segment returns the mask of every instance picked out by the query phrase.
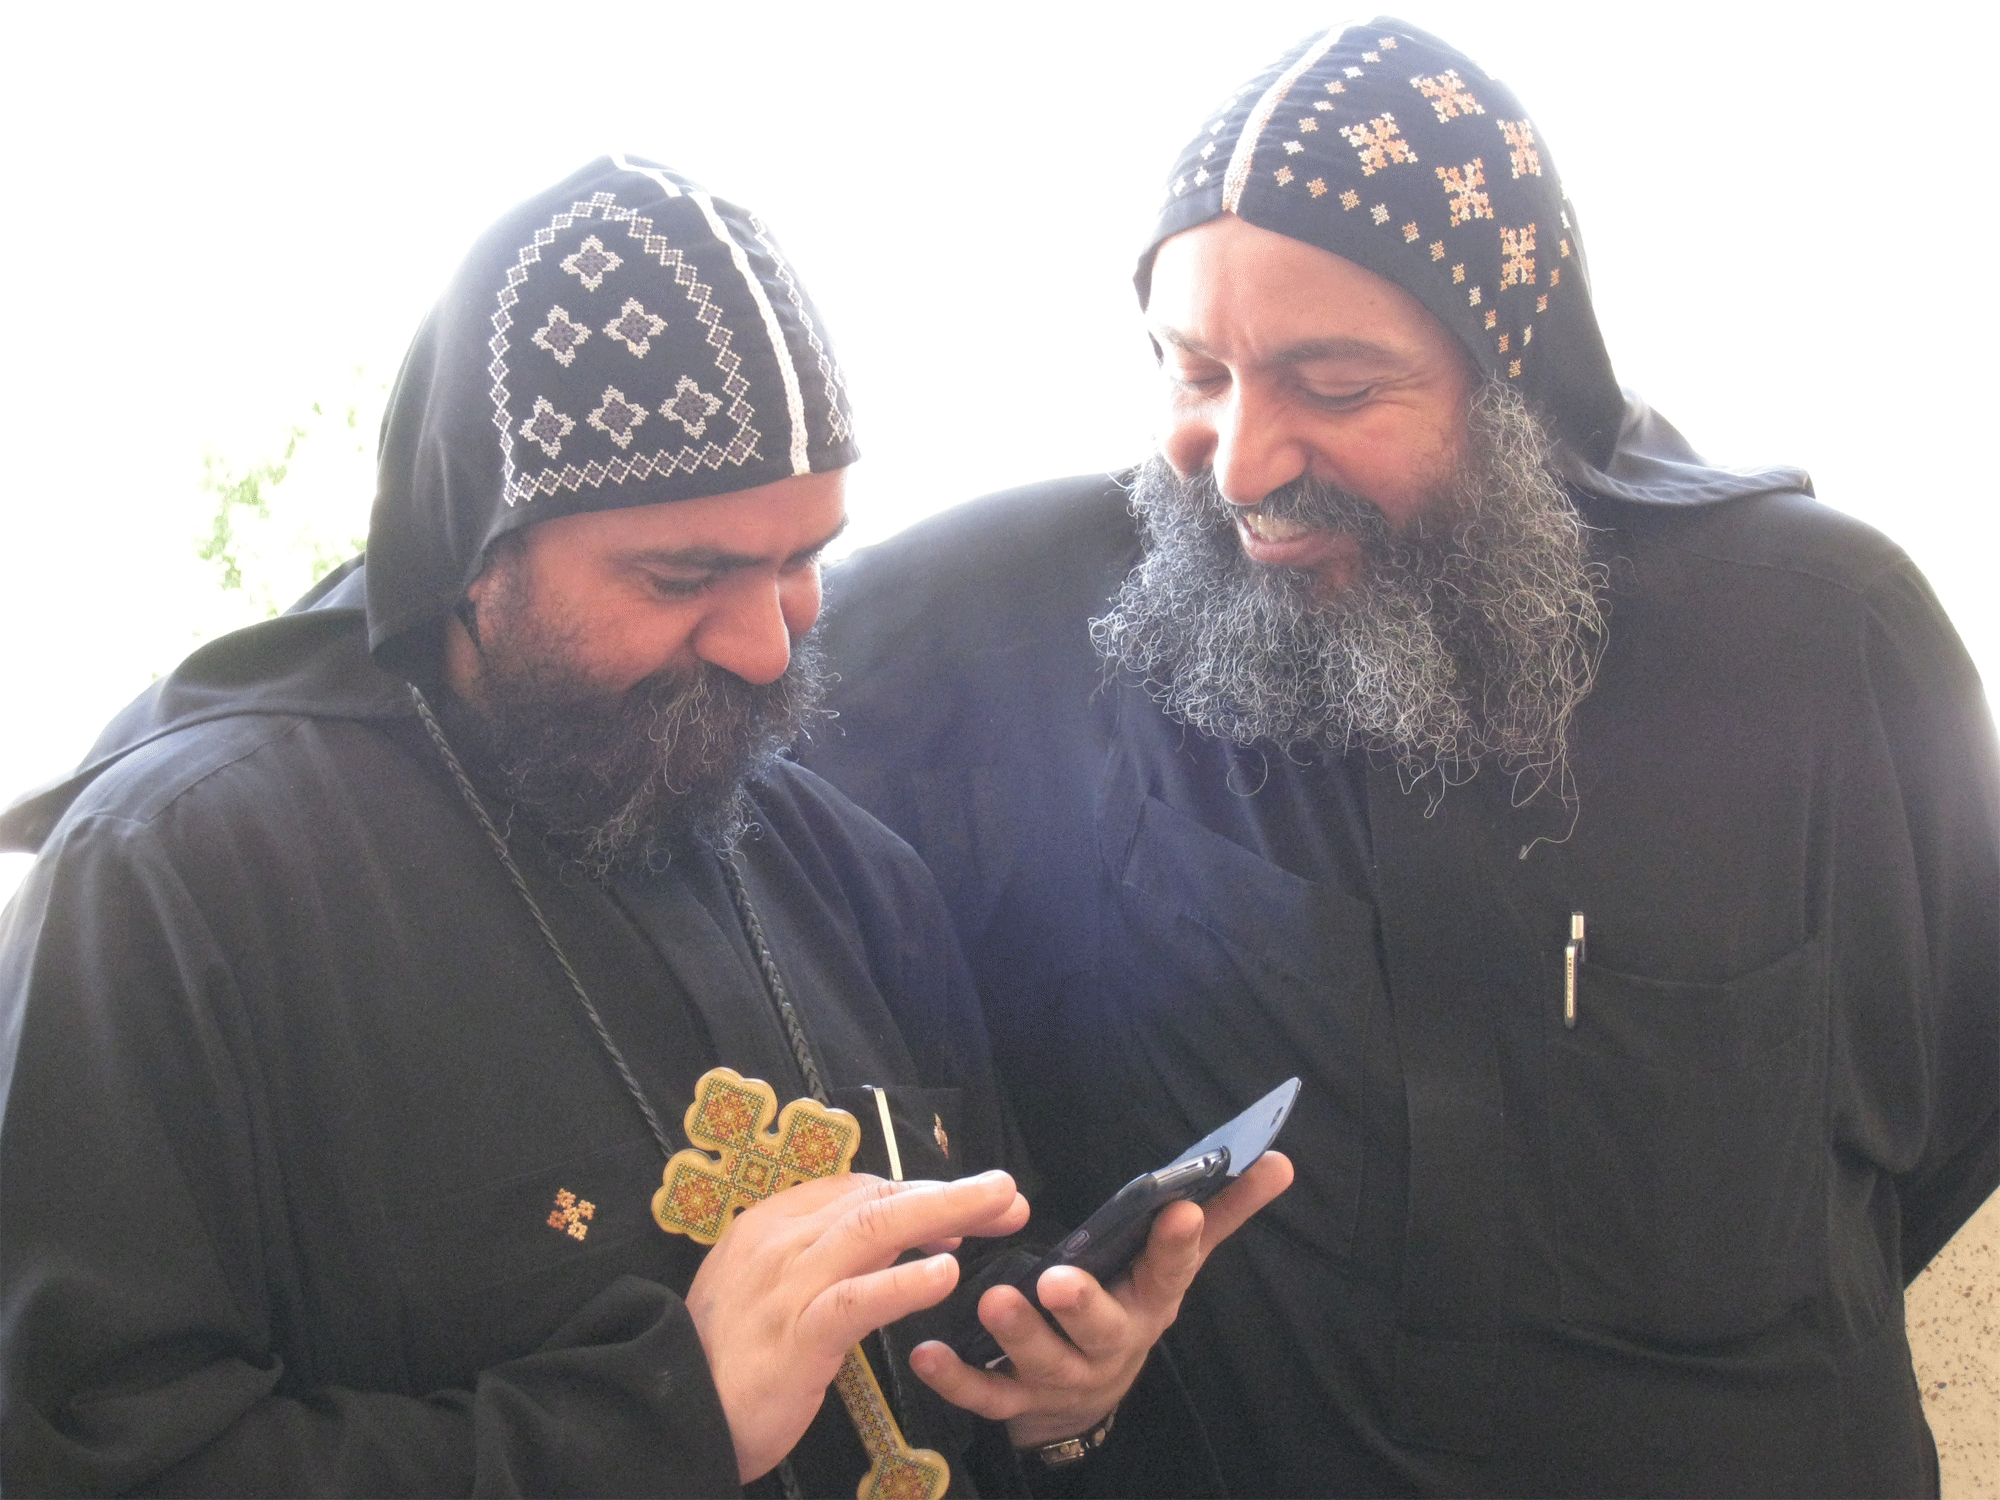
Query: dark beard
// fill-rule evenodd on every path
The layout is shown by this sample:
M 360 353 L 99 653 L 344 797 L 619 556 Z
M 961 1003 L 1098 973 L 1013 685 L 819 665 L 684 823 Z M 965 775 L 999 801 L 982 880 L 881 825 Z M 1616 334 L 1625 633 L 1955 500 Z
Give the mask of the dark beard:
M 787 672 L 769 684 L 755 685 L 705 662 L 691 673 L 661 671 L 616 694 L 591 691 L 573 642 L 522 611 L 505 590 L 497 605 L 480 612 L 480 687 L 487 713 L 454 702 L 446 723 L 474 776 L 539 837 L 553 865 L 563 877 L 602 882 L 625 870 L 664 867 L 678 851 L 733 848 L 748 828 L 745 783 L 763 774 L 820 716 L 824 684 L 820 653 L 812 637 L 795 645 Z
M 1245 745 L 1267 742 L 1286 752 L 1366 750 L 1391 756 L 1411 783 L 1436 771 L 1443 785 L 1468 779 L 1487 754 L 1541 783 L 1564 778 L 1570 720 L 1589 690 L 1605 633 L 1598 593 L 1604 571 L 1588 560 L 1587 529 L 1548 461 L 1549 444 L 1513 389 L 1488 381 L 1470 403 L 1466 459 L 1414 524 L 1398 533 L 1371 502 L 1306 477 L 1285 486 L 1255 508 L 1261 513 L 1351 534 L 1363 556 L 1350 584 L 1325 597 L 1306 574 L 1253 563 L 1242 553 L 1232 514 L 1207 471 L 1184 482 L 1156 455 L 1136 478 L 1131 506 L 1147 532 L 1146 555 L 1091 632 L 1101 657 L 1144 683 L 1171 716 L 1199 731 Z

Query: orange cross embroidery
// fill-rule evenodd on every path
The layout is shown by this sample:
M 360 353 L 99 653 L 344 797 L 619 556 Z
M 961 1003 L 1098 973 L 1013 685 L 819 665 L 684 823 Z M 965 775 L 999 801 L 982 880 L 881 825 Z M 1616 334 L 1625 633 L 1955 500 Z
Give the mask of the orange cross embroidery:
M 1475 218 L 1491 219 L 1493 215 L 1487 193 L 1482 190 L 1486 185 L 1482 158 L 1475 158 L 1460 168 L 1435 168 L 1436 174 L 1448 195 L 1451 227 L 1456 227 Z
M 1541 164 L 1539 154 L 1535 149 L 1535 137 L 1530 121 L 1524 120 L 1517 122 L 1499 121 L 1499 129 L 1510 150 L 1510 161 L 1513 177 L 1517 179 L 1525 175 L 1541 175 Z
M 1431 103 L 1440 124 L 1463 115 L 1484 114 L 1484 109 L 1466 89 L 1460 76 L 1455 69 L 1448 69 L 1438 75 L 1430 77 L 1414 77 L 1411 82 Z
M 1532 253 L 1536 248 L 1536 225 L 1531 223 L 1518 230 L 1504 228 L 1500 229 L 1501 249 L 1503 259 L 1502 288 L 1519 284 L 1534 285 L 1536 278 L 1536 263 Z
M 1363 125 L 1341 127 L 1341 133 L 1355 149 L 1365 177 L 1383 169 L 1392 162 L 1416 162 L 1419 158 L 1401 134 L 1392 114 L 1386 112 Z
M 587 1200 L 582 1200 L 566 1188 L 555 1195 L 555 1207 L 546 1220 L 549 1227 L 563 1232 L 581 1242 L 586 1238 L 590 1220 L 594 1218 L 595 1205 Z

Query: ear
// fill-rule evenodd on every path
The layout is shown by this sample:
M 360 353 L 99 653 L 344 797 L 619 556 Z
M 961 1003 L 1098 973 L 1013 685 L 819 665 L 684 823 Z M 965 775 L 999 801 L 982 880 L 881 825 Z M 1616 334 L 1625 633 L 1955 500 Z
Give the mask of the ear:
M 480 571 L 453 606 L 451 614 L 476 650 L 483 648 L 479 625 L 479 611 L 490 603 L 496 584 L 496 574 L 499 568 L 506 565 L 506 559 L 497 545 L 488 549 Z
M 476 613 L 488 606 L 502 574 L 519 567 L 526 551 L 527 528 L 517 528 L 503 533 L 487 544 L 477 573 L 454 608 L 453 613 L 464 625 L 475 644 L 479 641 Z
M 499 554 L 500 550 L 497 545 L 488 548 L 482 560 L 480 570 L 467 586 L 464 594 L 458 604 L 454 606 L 454 612 L 461 614 L 468 606 L 475 611 L 488 603 L 495 584 L 496 571 L 505 563 Z
M 460 700 L 476 708 L 480 706 L 479 681 L 482 652 L 476 641 L 476 614 L 468 598 L 461 600 L 444 622 L 443 656 L 442 667 L 446 685 Z
M 477 603 L 470 589 L 467 594 L 461 597 L 454 606 L 452 613 L 457 622 L 461 625 L 475 649 L 482 649 L 482 644 L 478 624 Z M 476 587 L 480 580 L 475 580 Z
M 497 568 L 505 566 L 505 560 L 496 556 L 496 549 L 489 549 L 482 569 L 455 604 L 444 622 L 444 670 L 447 685 L 463 701 L 478 706 L 480 666 L 485 653 L 480 628 L 480 610 L 492 603 L 498 583 Z

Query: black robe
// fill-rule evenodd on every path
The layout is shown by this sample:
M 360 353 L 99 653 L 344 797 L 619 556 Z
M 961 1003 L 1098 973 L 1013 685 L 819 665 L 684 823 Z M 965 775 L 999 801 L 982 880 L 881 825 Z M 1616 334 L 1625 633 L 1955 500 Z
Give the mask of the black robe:
M 4 1486 L 9 1492 L 719 1494 L 736 1491 L 733 1445 L 682 1298 L 703 1250 L 650 1220 L 663 1155 L 393 677 L 368 658 L 355 574 L 321 604 L 209 646 L 114 725 L 82 778 L 11 815 L 1 833 L 32 845 L 68 803 L 0 929 L 0 1277 L 4 1277 Z M 862 1121 L 860 1169 L 889 1174 L 879 1115 L 865 1084 L 886 1089 L 907 1177 L 953 1177 L 1017 1159 L 966 973 L 933 884 L 906 846 L 808 772 L 784 765 L 754 789 L 756 831 L 739 856 L 746 883 L 835 1098 Z M 806 1093 L 712 855 L 678 857 L 663 875 L 603 887 L 558 882 L 519 836 L 520 866 L 675 1144 L 695 1078 L 717 1062 L 772 1082 L 781 1101 Z M 914 1441 L 946 1449 L 960 1485 L 1019 1482 L 1003 1433 L 941 1403 L 902 1367 L 918 1328 L 874 1358 Z M 832 1397 L 793 1459 L 809 1492 L 850 1495 L 865 1461 Z
M 1056 1213 L 1073 1218 L 1294 1072 L 1305 1084 L 1280 1145 L 1298 1164 L 1298 1183 L 1209 1262 L 1169 1339 L 1235 1493 L 1920 1494 L 1938 1481 L 1903 1329 L 1901 1289 L 2000 1180 L 2000 816 L 1992 724 L 1973 668 L 1915 567 L 1883 537 L 1782 488 L 1716 504 L 1663 505 L 1580 498 L 1610 572 L 1608 654 L 1575 729 L 1576 806 L 1520 790 L 1490 766 L 1435 801 L 1361 755 L 1321 764 L 1185 732 L 1136 687 L 1106 684 L 1085 632 L 1140 554 L 1122 489 L 1098 476 L 976 502 L 854 557 L 834 575 L 828 625 L 840 720 L 809 761 L 913 843 L 938 878 L 979 982 L 997 1062 Z M 1564 943 L 1579 909 L 1589 937 L 1575 1029 L 1562 1022 Z

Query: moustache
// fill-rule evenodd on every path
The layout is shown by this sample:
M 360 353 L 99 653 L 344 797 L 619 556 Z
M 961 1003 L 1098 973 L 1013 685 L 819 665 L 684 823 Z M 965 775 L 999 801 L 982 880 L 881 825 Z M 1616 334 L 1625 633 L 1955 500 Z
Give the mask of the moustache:
M 1376 532 L 1387 533 L 1391 528 L 1385 515 L 1375 504 L 1352 492 L 1305 474 L 1269 492 L 1253 505 L 1238 505 L 1223 498 L 1211 472 L 1206 470 L 1192 482 L 1223 507 L 1223 511 L 1232 521 L 1238 518 L 1253 518 L 1301 526 L 1315 530 L 1349 532 L 1365 535 Z

